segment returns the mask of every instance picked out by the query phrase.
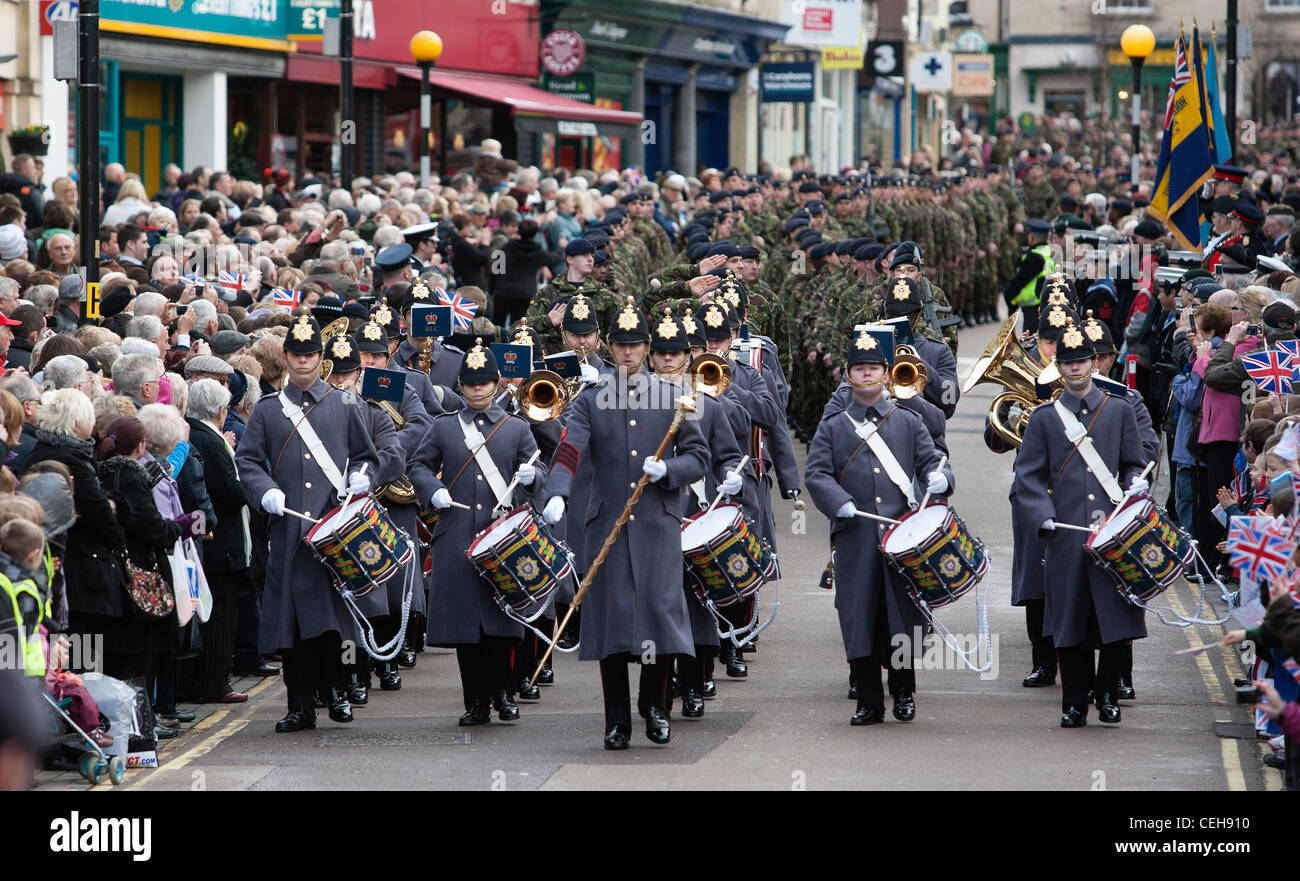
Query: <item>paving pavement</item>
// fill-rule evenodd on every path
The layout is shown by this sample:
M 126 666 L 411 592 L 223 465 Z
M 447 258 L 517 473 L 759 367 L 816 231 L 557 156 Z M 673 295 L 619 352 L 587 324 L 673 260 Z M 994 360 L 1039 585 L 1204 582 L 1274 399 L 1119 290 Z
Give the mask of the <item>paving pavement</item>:
M 775 504 L 783 569 L 779 616 L 751 656 L 749 678 L 729 681 L 718 669 L 718 694 L 699 721 L 673 717 L 671 745 L 655 746 L 635 725 L 631 750 L 614 754 L 601 749 L 602 711 L 598 665 L 562 655 L 555 664 L 556 682 L 536 704 L 521 703 L 521 720 L 462 730 L 456 723 L 463 708 L 455 656 L 449 651 L 427 649 L 396 693 L 375 691 L 350 725 L 336 725 L 321 712 L 318 730 L 283 736 L 272 732 L 286 705 L 279 679 L 237 685 L 254 689 L 249 704 L 213 708 L 181 737 L 162 745 L 159 770 L 129 772 L 124 789 L 311 789 L 995 789 L 1234 790 L 1279 788 L 1281 775 L 1260 765 L 1267 746 L 1252 736 L 1249 709 L 1231 702 L 1231 680 L 1245 669 L 1233 652 L 1216 647 L 1197 657 L 1175 656 L 1174 651 L 1219 640 L 1223 627 L 1174 628 L 1149 619 L 1150 637 L 1135 644 L 1136 701 L 1123 706 L 1123 723 L 1110 727 L 1091 720 L 1084 730 L 1059 729 L 1059 688 L 1024 689 L 1019 682 L 1031 667 L 1022 611 L 1009 606 L 1011 541 L 1007 495 L 1013 458 L 991 454 L 982 443 L 983 418 L 996 389 L 984 385 L 963 398 L 947 432 L 958 485 L 952 503 L 989 550 L 992 563 L 986 582 L 991 633 L 996 646 L 995 668 L 983 677 L 952 663 L 918 671 L 917 720 L 854 729 L 848 723 L 855 705 L 847 699 L 847 670 L 831 593 L 817 586 L 828 555 L 828 521 L 810 506 L 802 514 L 784 499 Z M 988 325 L 963 331 L 958 373 L 962 379 L 997 327 Z M 939 614 L 956 634 L 976 631 L 974 592 Z M 1165 596 L 1186 613 L 1196 605 L 1195 589 L 1184 583 Z M 47 774 L 47 785 L 76 787 L 75 777 Z M 771 585 L 763 591 L 764 612 L 771 608 L 775 591 Z

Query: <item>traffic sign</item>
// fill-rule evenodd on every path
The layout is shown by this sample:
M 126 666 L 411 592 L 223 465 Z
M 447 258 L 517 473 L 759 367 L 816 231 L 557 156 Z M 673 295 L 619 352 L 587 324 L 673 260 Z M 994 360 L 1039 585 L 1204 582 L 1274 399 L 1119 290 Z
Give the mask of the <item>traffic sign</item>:
M 909 80 L 914 89 L 919 92 L 947 92 L 951 90 L 953 78 L 953 62 L 952 53 L 948 51 L 919 52 L 911 58 L 909 65 Z

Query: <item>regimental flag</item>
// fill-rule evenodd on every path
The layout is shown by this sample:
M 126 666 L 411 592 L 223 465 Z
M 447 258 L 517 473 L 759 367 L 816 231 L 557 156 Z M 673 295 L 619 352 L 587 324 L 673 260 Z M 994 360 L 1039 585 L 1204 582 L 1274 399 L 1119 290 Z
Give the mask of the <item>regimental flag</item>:
M 458 294 L 440 290 L 438 294 L 440 304 L 450 306 L 452 311 L 452 316 L 455 328 L 461 330 L 469 330 L 478 308 L 477 304 L 462 297 Z
M 1212 166 L 1220 161 L 1217 157 L 1217 147 L 1215 135 L 1215 125 L 1216 121 L 1209 107 L 1209 99 L 1206 81 L 1205 60 L 1205 51 L 1199 33 L 1199 27 L 1194 17 L 1194 25 L 1192 41 L 1192 69 L 1196 79 L 1201 114 L 1206 126 L 1207 142 Z
M 1267 348 L 1261 352 L 1241 357 L 1241 361 L 1248 374 L 1262 392 L 1276 394 L 1280 396 L 1290 394 L 1295 374 L 1292 355 L 1286 351 L 1278 348 Z
M 1199 189 L 1213 175 L 1213 164 L 1210 157 L 1208 130 L 1203 115 L 1197 80 L 1189 64 L 1185 34 L 1180 30 L 1175 55 L 1175 65 L 1167 100 L 1164 129 L 1149 214 L 1165 222 L 1183 249 L 1200 250 L 1200 216 Z
M 1230 522 L 1227 544 L 1230 565 L 1241 571 L 1243 575 L 1257 581 L 1271 581 L 1284 576 L 1296 541 L 1280 533 L 1272 516 L 1256 517 L 1233 517 Z
M 1217 66 L 1216 36 L 1213 25 L 1206 58 L 1205 77 L 1206 100 L 1210 108 L 1216 162 L 1220 164 L 1228 163 L 1232 157 L 1231 144 L 1223 114 Z
M 281 288 L 272 288 L 273 305 L 293 309 L 297 307 L 301 300 L 302 291 Z
M 231 273 L 223 270 L 219 272 L 218 284 L 233 294 L 236 294 L 243 289 L 246 279 L 244 275 L 237 273 Z

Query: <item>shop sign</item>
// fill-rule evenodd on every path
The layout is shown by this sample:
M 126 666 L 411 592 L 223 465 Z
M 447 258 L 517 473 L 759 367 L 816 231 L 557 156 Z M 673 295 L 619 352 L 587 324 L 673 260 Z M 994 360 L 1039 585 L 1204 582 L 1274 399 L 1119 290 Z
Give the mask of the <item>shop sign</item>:
M 558 29 L 548 33 L 541 41 L 540 54 L 542 66 L 547 73 L 559 77 L 567 77 L 577 72 L 585 60 L 586 48 L 583 39 L 577 32 L 566 29 Z
M 859 44 L 863 15 L 863 0 L 785 0 L 782 5 L 781 23 L 789 25 L 790 29 L 782 42 L 790 45 L 823 46 L 847 46 Z
M 955 96 L 990 96 L 994 94 L 994 71 L 993 56 L 986 54 L 954 54 L 953 59 L 954 70 L 951 93 Z
M 78 0 L 40 0 L 40 31 L 41 35 L 53 36 L 53 22 L 62 21 L 77 21 L 79 10 Z
M 959 32 L 954 41 L 954 51 L 961 53 L 978 54 L 988 54 L 989 46 L 987 38 L 977 29 L 970 28 Z
M 822 49 L 822 59 L 821 64 L 822 68 L 831 70 L 840 69 L 863 69 L 865 55 L 861 48 L 849 46 L 851 47 L 826 47 Z
M 598 133 L 596 125 L 590 122 L 586 122 L 565 120 L 557 120 L 557 132 L 560 136 L 569 137 L 597 137 Z
M 810 61 L 800 63 L 781 63 L 763 64 L 760 69 L 761 101 L 767 103 L 811 103 L 814 99 L 814 81 L 816 65 Z
M 544 72 L 542 78 L 542 89 L 548 92 L 588 104 L 594 103 L 595 80 L 595 73 L 579 73 L 569 77 L 556 77 Z
M 102 0 L 100 7 L 101 30 L 105 31 L 282 51 L 287 51 L 288 13 L 287 0 Z

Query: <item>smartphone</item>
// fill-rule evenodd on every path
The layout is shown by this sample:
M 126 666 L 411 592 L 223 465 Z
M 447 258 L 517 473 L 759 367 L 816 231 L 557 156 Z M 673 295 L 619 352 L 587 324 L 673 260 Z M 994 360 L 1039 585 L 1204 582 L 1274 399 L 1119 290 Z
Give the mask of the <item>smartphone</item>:
M 175 314 L 178 316 L 184 314 L 188 309 L 188 304 L 179 304 L 175 306 Z

